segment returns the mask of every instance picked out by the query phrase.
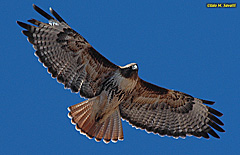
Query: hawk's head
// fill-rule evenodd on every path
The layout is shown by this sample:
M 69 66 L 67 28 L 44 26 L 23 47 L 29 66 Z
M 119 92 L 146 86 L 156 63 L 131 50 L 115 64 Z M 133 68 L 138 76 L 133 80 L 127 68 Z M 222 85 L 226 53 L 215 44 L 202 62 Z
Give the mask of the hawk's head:
M 135 63 L 131 63 L 123 67 L 121 67 L 121 73 L 123 77 L 128 78 L 136 79 L 138 76 L 138 65 Z

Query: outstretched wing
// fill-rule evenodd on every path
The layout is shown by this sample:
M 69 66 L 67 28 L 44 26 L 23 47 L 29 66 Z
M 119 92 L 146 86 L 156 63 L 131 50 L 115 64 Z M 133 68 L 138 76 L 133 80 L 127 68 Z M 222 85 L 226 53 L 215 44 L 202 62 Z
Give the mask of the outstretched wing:
M 54 18 L 35 5 L 32 7 L 39 13 L 49 20 L 49 23 L 44 23 L 34 19 L 28 20 L 32 25 L 17 21 L 20 26 L 26 29 L 21 32 L 28 37 L 28 40 L 33 46 L 36 51 L 35 54 L 48 70 L 51 74 L 53 78 L 57 78 L 57 81 L 64 84 L 65 88 L 70 88 L 74 92 L 79 92 L 80 90 L 80 95 L 84 97 L 89 98 L 93 97 L 99 94 L 102 90 L 103 84 L 105 80 L 109 78 L 118 67 L 114 64 L 108 60 L 99 53 L 79 34 L 70 27 L 54 10 L 50 8 L 51 13 L 56 17 Z
M 157 133 L 162 136 L 166 135 L 176 137 L 186 137 L 186 135 L 193 135 L 199 137 L 209 138 L 209 134 L 215 137 L 220 138 L 212 128 L 216 129 L 216 130 L 221 132 L 225 132 L 219 125 L 223 126 L 224 124 L 215 116 L 222 116 L 223 114 L 205 105 L 206 104 L 213 104 L 214 102 L 198 99 L 184 93 L 163 88 L 157 86 L 149 83 L 139 78 L 138 83 L 135 88 L 129 99 L 124 102 L 120 104 L 120 110 L 122 118 L 125 119 L 132 125 L 139 128 L 144 129 L 149 132 Z

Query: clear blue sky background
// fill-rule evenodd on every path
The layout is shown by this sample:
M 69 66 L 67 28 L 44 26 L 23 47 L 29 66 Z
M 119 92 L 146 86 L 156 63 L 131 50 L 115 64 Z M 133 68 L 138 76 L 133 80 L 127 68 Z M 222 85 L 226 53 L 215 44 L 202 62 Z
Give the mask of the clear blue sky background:
M 60 0 L 52 2 L 45 0 L 35 2 L 31 0 L 22 1 L 12 0 L 0 4 L 1 31 L 0 44 L 1 49 L 0 54 L 1 87 L 0 92 L 1 105 L 0 112 L 1 125 L 0 130 L 0 154 L 36 154 L 97 154 L 179 154 L 240 154 L 240 146 L 239 134 L 240 126 L 240 101 L 239 97 L 240 85 L 240 4 L 238 0 L 229 2 L 237 2 L 239 8 L 231 9 L 206 9 L 206 2 L 227 2 L 220 0 L 196 0 L 192 1 L 176 0 L 147 1 L 141 0 L 131 2 L 126 0 L 122 1 L 111 1 L 107 0 L 95 1 L 85 1 L 81 0 L 69 1 Z M 85 137 L 77 132 L 67 116 L 67 107 L 83 101 L 77 94 L 73 94 L 68 90 L 64 90 L 63 86 L 50 77 L 45 68 L 38 62 L 31 45 L 26 41 L 26 37 L 21 34 L 21 28 L 16 24 L 16 20 L 24 21 L 33 18 L 47 22 L 44 18 L 37 14 L 32 7 L 33 2 L 47 11 L 51 5 L 72 27 L 81 34 L 103 55 L 113 62 L 119 65 L 124 65 L 131 62 L 137 62 L 140 68 L 139 75 L 145 80 L 164 87 L 185 92 L 197 97 L 217 101 L 213 107 L 224 113 L 222 119 L 225 124 L 226 133 L 219 133 L 221 139 L 210 138 L 209 140 L 192 137 L 177 140 L 169 137 L 163 137 L 132 128 L 127 122 L 123 122 L 125 140 L 122 142 L 106 144 L 102 142 L 98 143 Z

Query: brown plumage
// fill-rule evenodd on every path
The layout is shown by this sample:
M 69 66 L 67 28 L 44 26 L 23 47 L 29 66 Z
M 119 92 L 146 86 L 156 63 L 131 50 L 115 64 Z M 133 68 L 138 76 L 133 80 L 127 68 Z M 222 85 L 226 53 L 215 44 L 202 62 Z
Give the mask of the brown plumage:
M 51 7 L 49 11 L 53 14 L 54 18 L 35 5 L 33 5 L 34 9 L 43 16 L 49 20 L 49 23 L 44 23 L 34 19 L 28 20 L 32 25 L 17 21 L 18 24 L 26 30 L 21 31 L 28 37 L 28 40 L 33 46 L 36 51 L 35 53 L 39 60 L 48 70 L 52 77 L 57 79 L 58 82 L 63 83 L 65 87 L 87 99 L 87 100 L 78 104 L 69 107 L 69 116 L 72 122 L 80 132 L 90 138 L 95 138 L 96 142 L 102 140 L 106 143 L 111 141 L 116 142 L 123 139 L 123 134 L 121 118 L 125 119 L 132 125 L 138 128 L 144 129 L 149 132 L 157 133 L 162 136 L 166 135 L 176 137 L 186 137 L 186 135 L 193 135 L 197 137 L 209 138 L 209 134 L 214 137 L 219 138 L 214 129 L 220 132 L 225 132 L 220 126 L 225 125 L 217 117 L 224 115 L 216 110 L 204 104 L 212 105 L 214 102 L 209 101 L 196 98 L 184 93 L 159 87 L 142 80 L 138 75 L 138 65 L 134 62 L 123 67 L 115 65 L 99 53 L 79 34 L 70 27 Z

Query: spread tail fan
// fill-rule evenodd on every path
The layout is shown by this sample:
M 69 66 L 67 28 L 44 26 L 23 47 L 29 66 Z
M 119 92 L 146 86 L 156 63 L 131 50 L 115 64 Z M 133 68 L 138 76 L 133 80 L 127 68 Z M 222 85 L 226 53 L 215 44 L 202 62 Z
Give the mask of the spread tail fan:
M 85 101 L 69 107 L 68 110 L 70 111 L 68 115 L 71 120 L 72 124 L 76 125 L 76 130 L 80 131 L 80 133 L 86 135 L 89 139 L 95 138 L 96 141 L 100 141 L 102 140 L 102 138 L 105 143 L 109 143 L 110 141 L 115 142 L 119 140 L 123 140 L 123 133 L 121 119 L 119 109 L 118 107 L 109 117 L 104 120 L 99 121 L 97 118 L 97 114 L 94 106 L 98 106 L 99 104 L 99 97 L 96 97 Z

